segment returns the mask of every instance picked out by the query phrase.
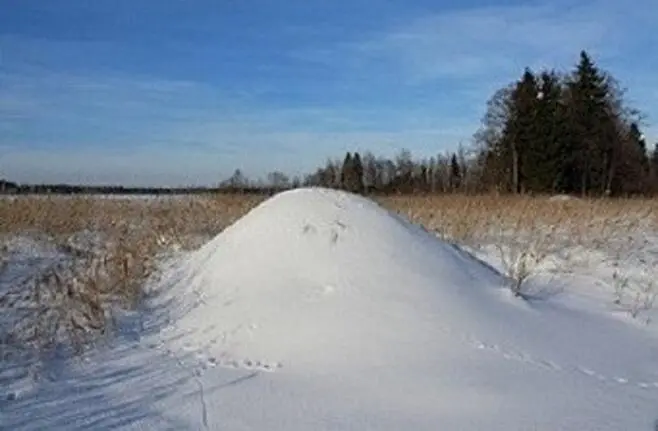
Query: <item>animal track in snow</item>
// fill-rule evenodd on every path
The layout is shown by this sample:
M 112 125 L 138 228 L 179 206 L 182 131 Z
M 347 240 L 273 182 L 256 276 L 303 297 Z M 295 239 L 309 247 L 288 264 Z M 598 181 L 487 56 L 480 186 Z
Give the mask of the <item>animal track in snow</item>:
M 330 242 L 333 245 L 337 244 L 339 237 L 339 231 L 344 231 L 347 229 L 347 225 L 338 220 L 336 220 L 331 227 L 325 229 L 329 236 Z M 313 234 L 314 235 L 318 233 L 319 229 L 314 225 L 307 223 L 302 227 L 302 233 L 305 235 Z
M 541 358 L 536 358 L 529 354 L 524 352 L 502 347 L 499 345 L 484 342 L 471 337 L 465 337 L 466 341 L 473 347 L 481 351 L 489 351 L 497 354 L 508 360 L 512 360 L 557 372 L 569 373 L 577 372 L 587 377 L 596 379 L 601 382 L 609 382 L 618 385 L 632 385 L 643 389 L 654 390 L 658 390 L 658 382 L 634 381 L 622 376 L 608 377 L 586 366 L 570 366 L 566 367 L 549 360 Z
M 578 370 L 583 373 L 590 376 L 596 376 L 597 374 L 593 371 L 588 368 L 582 367 L 578 367 Z
M 240 360 L 226 356 L 222 357 L 208 356 L 201 354 L 197 355 L 197 360 L 203 365 L 201 365 L 203 369 L 219 367 L 233 369 L 242 369 L 254 371 L 273 372 L 282 368 L 282 364 L 278 362 L 271 362 L 246 358 Z

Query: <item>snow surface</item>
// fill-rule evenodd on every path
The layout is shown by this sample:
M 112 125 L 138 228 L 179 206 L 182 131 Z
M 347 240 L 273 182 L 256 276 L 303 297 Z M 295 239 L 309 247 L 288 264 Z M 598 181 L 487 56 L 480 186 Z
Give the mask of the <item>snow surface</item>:
M 326 189 L 303 189 L 286 192 L 267 200 L 198 250 L 170 262 L 160 278 L 150 285 L 148 306 L 139 313 L 137 325 L 113 345 L 75 360 L 52 363 L 37 388 L 0 401 L 0 429 L 63 429 L 382 430 L 654 430 L 658 416 L 658 336 L 656 331 L 607 316 L 595 307 L 556 300 L 526 301 L 511 296 L 502 275 L 479 259 L 388 212 L 365 198 Z

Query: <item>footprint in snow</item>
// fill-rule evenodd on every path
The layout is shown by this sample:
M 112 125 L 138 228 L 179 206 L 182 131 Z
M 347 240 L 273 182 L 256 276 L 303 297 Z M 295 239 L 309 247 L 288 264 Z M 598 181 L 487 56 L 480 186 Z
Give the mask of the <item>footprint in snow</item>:
M 213 367 L 220 366 L 224 368 L 237 369 L 258 370 L 266 372 L 273 372 L 277 369 L 282 368 L 282 366 L 279 362 L 273 363 L 269 363 L 257 360 L 246 359 L 239 361 L 233 359 L 229 359 L 220 361 L 213 357 L 206 359 L 206 367 Z
M 315 234 L 317 231 L 316 227 L 310 224 L 305 224 L 303 228 L 303 234 Z
M 596 374 L 595 372 L 590 369 L 582 367 L 578 367 L 577 369 L 581 372 L 589 376 L 595 376 Z
M 514 360 L 525 363 L 531 364 L 559 372 L 572 371 L 576 371 L 590 377 L 595 378 L 601 382 L 605 382 L 609 380 L 622 385 L 631 384 L 643 389 L 658 389 L 658 382 L 646 383 L 648 382 L 632 382 L 628 379 L 621 376 L 609 378 L 587 367 L 579 366 L 566 370 L 560 365 L 552 361 L 544 359 L 536 359 L 529 355 L 523 352 L 516 352 L 502 348 L 495 344 L 488 344 L 473 338 L 467 340 L 472 346 L 480 350 L 493 351 L 498 353 L 504 358 L 508 360 Z

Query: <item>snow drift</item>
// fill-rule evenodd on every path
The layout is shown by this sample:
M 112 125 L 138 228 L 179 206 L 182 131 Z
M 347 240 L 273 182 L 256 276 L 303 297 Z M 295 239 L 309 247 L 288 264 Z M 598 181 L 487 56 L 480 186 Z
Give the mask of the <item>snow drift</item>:
M 190 257 L 187 269 L 191 279 L 174 291 L 184 315 L 176 327 L 195 334 L 184 339 L 186 344 L 211 348 L 213 353 L 233 360 L 294 365 L 311 369 L 332 366 L 351 368 L 393 358 L 402 354 L 399 346 L 406 345 L 404 354 L 419 360 L 428 352 L 428 344 L 411 342 L 427 335 L 436 340 L 438 330 L 474 323 L 468 310 L 481 307 L 480 320 L 492 314 L 481 302 L 491 300 L 489 290 L 501 284 L 498 275 L 445 243 L 441 243 L 426 232 L 389 213 L 371 201 L 340 192 L 321 189 L 303 189 L 280 194 L 259 206 Z
M 265 385 L 258 396 L 268 409 L 267 422 L 241 417 L 245 429 L 324 429 L 339 427 L 359 429 L 396 429 L 410 425 L 414 429 L 639 429 L 632 426 L 648 427 L 658 415 L 658 352 L 655 338 L 618 322 L 548 304 L 529 304 L 510 296 L 500 275 L 467 254 L 362 197 L 324 189 L 303 189 L 283 193 L 267 200 L 191 256 L 184 265 L 179 280 L 168 293 L 175 299 L 165 344 L 173 349 L 196 352 L 199 359 L 213 365 L 275 373 L 262 374 L 280 386 Z

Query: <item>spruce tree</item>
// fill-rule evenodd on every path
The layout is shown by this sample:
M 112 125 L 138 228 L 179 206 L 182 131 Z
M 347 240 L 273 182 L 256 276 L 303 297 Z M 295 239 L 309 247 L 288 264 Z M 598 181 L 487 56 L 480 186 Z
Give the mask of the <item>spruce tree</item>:
M 462 178 L 461 168 L 456 154 L 454 152 L 451 157 L 450 164 L 450 172 L 449 177 L 450 187 L 452 191 L 458 190 L 461 186 Z
M 568 106 L 569 122 L 568 129 L 569 149 L 572 155 L 568 169 L 570 176 L 569 187 L 584 194 L 593 193 L 602 193 L 609 189 L 612 183 L 614 174 L 614 156 L 619 148 L 618 130 L 611 103 L 611 91 L 607 77 L 594 63 L 586 52 L 582 51 L 580 55 L 580 61 L 568 83 Z
M 345 157 L 343 163 L 340 175 L 340 188 L 347 190 L 349 190 L 350 181 L 353 175 L 353 170 L 354 168 L 352 156 L 350 152 L 347 152 Z
M 565 145 L 564 135 L 565 131 L 566 115 L 563 99 L 564 95 L 564 88 L 561 78 L 553 71 L 543 71 L 540 76 L 539 91 L 537 95 L 537 111 L 535 117 L 536 134 L 529 149 L 527 164 L 533 169 L 527 176 L 528 189 L 534 192 L 543 193 L 551 193 L 560 191 L 563 187 L 563 182 L 565 163 L 569 156 L 569 149 Z
M 364 167 L 361 158 L 360 154 L 356 151 L 352 160 L 352 169 L 350 181 L 350 186 L 349 191 L 356 193 L 363 193 L 364 189 Z

